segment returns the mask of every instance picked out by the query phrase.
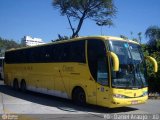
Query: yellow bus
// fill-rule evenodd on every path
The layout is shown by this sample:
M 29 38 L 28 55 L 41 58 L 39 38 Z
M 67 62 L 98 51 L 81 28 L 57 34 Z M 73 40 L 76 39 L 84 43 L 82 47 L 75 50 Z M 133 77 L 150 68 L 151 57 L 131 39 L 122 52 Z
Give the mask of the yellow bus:
M 125 40 L 121 38 L 108 36 L 94 36 L 92 37 L 80 37 L 73 39 L 55 42 L 38 46 L 15 49 L 16 50 L 10 50 L 5 53 L 5 62 L 4 66 L 5 84 L 13 87 L 14 89 L 23 91 L 28 90 L 42 93 L 60 97 L 68 99 L 72 99 L 76 104 L 82 105 L 86 103 L 107 107 L 111 108 L 131 105 L 145 103 L 148 98 L 148 88 L 146 67 L 145 58 L 149 59 L 154 67 L 154 71 L 157 72 L 158 67 L 155 59 L 149 56 L 144 58 L 144 56 L 141 50 L 141 46 L 136 42 L 129 40 Z

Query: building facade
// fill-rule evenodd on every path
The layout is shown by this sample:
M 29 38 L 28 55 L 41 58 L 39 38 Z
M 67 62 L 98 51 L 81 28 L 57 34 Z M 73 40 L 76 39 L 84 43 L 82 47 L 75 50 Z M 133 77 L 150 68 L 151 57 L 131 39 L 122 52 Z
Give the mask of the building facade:
M 33 38 L 30 36 L 24 36 L 21 40 L 21 44 L 24 46 L 33 46 L 38 45 L 45 44 L 41 38 Z

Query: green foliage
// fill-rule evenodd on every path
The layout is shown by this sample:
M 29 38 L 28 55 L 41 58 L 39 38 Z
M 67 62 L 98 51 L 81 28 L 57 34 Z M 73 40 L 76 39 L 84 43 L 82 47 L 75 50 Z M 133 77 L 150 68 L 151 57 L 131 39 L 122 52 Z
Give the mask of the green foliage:
M 157 73 L 154 73 L 153 70 L 153 65 L 148 62 L 147 63 L 147 69 L 149 84 L 149 88 L 150 92 L 160 92 L 160 70 L 159 68 Z M 155 52 L 150 55 L 155 58 L 158 63 L 158 66 L 160 66 L 160 52 Z
M 137 37 L 133 37 L 133 32 L 130 32 L 132 39 L 130 39 L 141 44 L 142 36 L 142 32 L 137 33 L 138 36 Z M 120 35 L 120 37 L 124 39 L 128 39 L 129 38 L 124 35 Z
M 96 22 L 97 25 L 102 26 L 111 26 L 113 25 L 112 18 L 115 16 L 116 12 L 116 8 L 114 5 L 113 0 L 53 0 L 52 4 L 55 9 L 59 9 L 62 16 L 66 16 L 68 20 L 70 27 L 72 31 L 72 37 L 77 37 L 80 30 L 85 19 L 90 19 Z M 77 28 L 73 27 L 72 19 L 74 22 L 75 20 L 78 21 Z
M 141 37 L 142 33 L 143 32 L 139 32 L 138 35 L 139 42 L 141 45 L 142 35 Z
M 154 57 L 157 61 L 158 62 L 158 66 L 160 67 L 160 27 L 156 26 L 151 26 L 146 30 L 145 34 L 147 38 L 148 36 L 149 40 L 149 41 L 147 45 L 146 44 L 148 52 L 150 56 Z M 148 71 L 149 87 L 150 85 L 149 90 L 152 92 L 160 92 L 159 86 L 160 88 L 160 69 L 159 67 L 158 71 L 155 75 L 155 73 L 153 73 L 153 66 L 151 64 L 147 64 L 148 68 Z
M 146 62 L 147 64 L 147 70 L 148 78 L 149 88 L 149 92 L 159 92 L 160 94 L 160 68 L 159 68 L 157 73 L 154 73 L 153 69 L 153 65 L 148 61 Z M 159 44 L 160 46 L 160 41 L 155 42 L 158 44 L 154 47 L 156 48 L 151 47 L 149 44 L 142 44 L 141 47 L 142 45 L 142 49 L 143 51 L 145 56 L 149 56 L 147 55 L 151 56 L 156 59 L 157 62 L 159 67 L 160 67 L 160 51 L 159 51 L 160 49 Z M 158 51 L 155 51 L 156 50 Z
M 2 39 L 0 36 L 0 48 L 5 48 L 7 51 L 9 49 L 21 47 L 21 45 L 17 43 L 13 40 Z
M 120 35 L 120 38 L 122 38 L 126 40 L 129 38 L 124 35 Z
M 138 42 L 138 39 L 136 38 L 131 39 L 136 42 Z
M 141 44 L 142 50 L 144 54 L 144 56 L 148 56 L 149 54 L 148 49 L 150 48 L 145 44 Z
M 156 26 L 151 26 L 148 28 L 147 29 L 145 33 L 146 37 L 150 39 L 149 40 L 148 44 L 152 47 L 156 47 L 157 40 L 158 42 L 160 39 L 160 27 Z M 155 48 L 154 50 L 156 51 Z
M 71 39 L 71 37 L 65 36 L 61 36 L 59 33 L 58 35 L 58 39 L 54 40 L 51 41 L 53 42 L 58 41 L 67 40 Z

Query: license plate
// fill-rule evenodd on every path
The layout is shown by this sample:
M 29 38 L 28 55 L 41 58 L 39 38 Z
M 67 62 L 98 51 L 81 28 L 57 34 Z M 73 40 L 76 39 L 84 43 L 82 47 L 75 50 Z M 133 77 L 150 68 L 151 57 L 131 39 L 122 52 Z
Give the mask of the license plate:
M 134 100 L 135 101 L 131 101 L 131 104 L 138 104 L 138 101 Z

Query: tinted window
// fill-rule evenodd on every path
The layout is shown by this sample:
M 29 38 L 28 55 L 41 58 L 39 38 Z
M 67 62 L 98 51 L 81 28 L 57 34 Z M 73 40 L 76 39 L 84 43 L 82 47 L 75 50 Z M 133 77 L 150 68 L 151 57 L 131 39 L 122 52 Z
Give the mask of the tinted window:
M 85 63 L 85 40 L 81 41 L 69 42 L 67 43 L 55 44 L 43 46 L 31 48 L 21 50 L 6 52 L 6 63 L 38 63 L 55 62 L 80 62 Z
M 104 42 L 100 40 L 88 40 L 88 62 L 91 74 L 96 81 L 103 85 L 108 85 L 108 69 L 107 69 L 108 67 L 106 54 L 106 50 Z
M 63 44 L 59 44 L 55 45 L 55 49 L 54 51 L 55 57 L 56 55 L 55 61 L 60 62 L 85 62 L 85 41 L 77 41 L 75 42 L 71 42 Z

